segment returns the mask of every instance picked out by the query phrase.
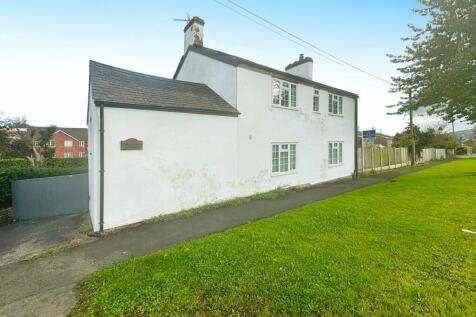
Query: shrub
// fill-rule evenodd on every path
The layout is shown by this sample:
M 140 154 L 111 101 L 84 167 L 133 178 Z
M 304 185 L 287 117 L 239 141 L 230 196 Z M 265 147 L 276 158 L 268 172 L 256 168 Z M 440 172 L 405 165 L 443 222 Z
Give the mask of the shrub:
M 59 158 L 48 158 L 43 162 L 42 167 L 61 168 L 83 167 L 87 167 L 88 166 L 88 162 L 87 158 L 71 158 L 67 159 Z
M 0 159 L 0 169 L 7 168 L 23 167 L 28 168 L 26 167 L 30 167 L 33 165 L 25 158 L 10 158 L 6 159 Z
M 456 149 L 456 155 L 464 155 L 468 154 L 468 149 L 465 147 L 460 147 Z
M 25 167 L 16 167 L 0 168 L 0 207 L 7 207 L 11 205 L 11 182 L 17 180 L 46 177 L 66 175 L 85 173 L 87 172 L 87 167 L 74 167 L 66 168 L 50 167 L 46 167 L 36 168 L 31 166 Z

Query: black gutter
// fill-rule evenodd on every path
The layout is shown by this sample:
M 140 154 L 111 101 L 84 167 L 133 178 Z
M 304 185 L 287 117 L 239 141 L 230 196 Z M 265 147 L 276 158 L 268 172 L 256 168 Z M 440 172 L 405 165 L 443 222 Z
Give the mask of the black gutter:
M 354 124 L 354 130 L 355 134 L 354 141 L 355 145 L 354 146 L 354 177 L 357 178 L 358 176 L 358 128 L 358 98 L 354 98 L 355 103 L 355 107 Z
M 236 117 L 240 116 L 240 112 L 230 106 L 230 111 L 217 110 L 207 109 L 202 109 L 182 107 L 164 106 L 157 105 L 137 104 L 124 103 L 103 101 L 98 100 L 100 101 L 96 101 L 96 104 L 101 106 L 118 108 L 133 109 L 148 110 L 157 111 L 174 112 L 196 114 L 203 114 L 223 116 Z
M 99 222 L 100 227 L 99 231 L 101 232 L 103 231 L 104 219 L 104 107 L 101 103 L 100 106 L 100 131 L 99 129 L 100 135 L 100 224 Z

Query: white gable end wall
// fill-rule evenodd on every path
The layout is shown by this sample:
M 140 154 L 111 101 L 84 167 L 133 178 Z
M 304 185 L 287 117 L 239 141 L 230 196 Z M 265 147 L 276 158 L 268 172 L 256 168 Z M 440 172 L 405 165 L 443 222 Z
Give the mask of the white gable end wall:
M 229 199 L 235 197 L 234 182 L 236 178 L 236 167 L 237 163 L 236 142 L 237 118 L 212 115 L 116 108 L 106 107 L 104 111 L 105 144 L 104 207 L 104 229 L 111 228 L 143 220 L 157 216 Z M 143 150 L 120 151 L 120 141 L 133 138 L 143 141 Z
M 233 106 L 236 107 L 237 103 L 237 98 L 236 94 L 237 88 L 237 68 L 235 67 L 196 53 L 192 51 L 189 51 L 176 79 L 181 80 L 206 84 L 226 101 Z

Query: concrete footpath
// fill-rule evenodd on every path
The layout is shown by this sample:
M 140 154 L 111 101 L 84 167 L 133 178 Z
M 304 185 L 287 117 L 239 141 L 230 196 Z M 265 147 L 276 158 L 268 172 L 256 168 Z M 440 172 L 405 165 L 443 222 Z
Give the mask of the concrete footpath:
M 354 180 L 349 179 L 323 184 L 306 189 L 291 192 L 275 200 L 257 200 L 241 205 L 224 207 L 208 211 L 188 217 L 163 222 L 147 223 L 125 229 L 94 242 L 74 248 L 57 255 L 41 258 L 35 260 L 7 265 L 0 268 L 0 316 L 66 316 L 75 303 L 73 286 L 84 276 L 97 270 L 103 266 L 135 256 L 139 256 L 184 242 L 188 240 L 224 230 L 313 202 L 381 182 L 387 181 L 398 176 L 433 166 L 440 163 L 434 163 L 422 166 L 403 168 Z

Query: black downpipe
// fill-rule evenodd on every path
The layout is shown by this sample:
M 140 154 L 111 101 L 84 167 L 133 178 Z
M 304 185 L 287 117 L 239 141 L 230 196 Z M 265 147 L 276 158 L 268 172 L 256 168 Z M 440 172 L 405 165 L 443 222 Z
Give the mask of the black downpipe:
M 99 129 L 100 135 L 100 227 L 99 231 L 103 233 L 104 215 L 104 107 L 101 103 L 100 108 L 100 131 Z
M 355 112 L 354 127 L 355 137 L 354 156 L 354 167 L 355 165 L 354 176 L 356 178 L 358 178 L 358 131 L 358 98 L 355 98 Z

